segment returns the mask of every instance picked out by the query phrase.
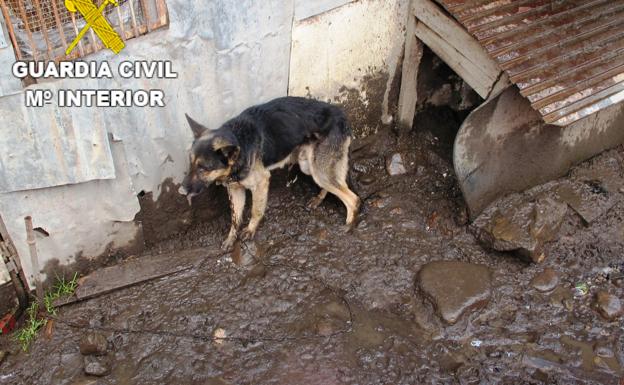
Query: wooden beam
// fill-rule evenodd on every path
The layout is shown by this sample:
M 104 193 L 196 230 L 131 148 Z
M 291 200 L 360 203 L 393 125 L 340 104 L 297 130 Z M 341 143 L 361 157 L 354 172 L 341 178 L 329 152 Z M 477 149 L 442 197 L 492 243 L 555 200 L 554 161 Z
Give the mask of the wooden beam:
M 485 75 L 478 66 L 470 61 L 458 50 L 449 44 L 426 25 L 419 21 L 416 26 L 416 36 L 434 52 L 438 56 L 473 88 L 481 97 L 486 98 L 490 92 L 491 86 L 494 81 Z
M 477 92 L 482 98 L 487 98 L 492 92 L 494 85 L 499 82 L 498 87 L 501 87 L 500 81 L 502 71 L 498 65 L 487 53 L 477 40 L 473 37 L 456 21 L 444 13 L 439 6 L 430 0 L 413 0 L 413 11 L 418 20 L 415 30 L 416 36 L 426 44 Z
M 404 133 L 410 131 L 412 128 L 417 101 L 417 82 L 419 65 L 422 58 L 423 48 L 421 41 L 416 36 L 415 32 L 417 20 L 412 12 L 409 12 L 406 28 L 405 46 L 402 67 L 401 85 L 399 99 L 398 110 L 399 132 Z

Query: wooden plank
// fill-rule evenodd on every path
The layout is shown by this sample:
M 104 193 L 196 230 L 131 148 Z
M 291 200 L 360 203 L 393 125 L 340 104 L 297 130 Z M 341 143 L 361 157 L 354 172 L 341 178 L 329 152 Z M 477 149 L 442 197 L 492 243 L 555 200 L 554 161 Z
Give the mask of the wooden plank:
M 61 21 L 56 0 L 52 0 L 51 3 L 57 29 L 59 32 L 61 38 L 61 42 L 63 46 L 63 50 L 64 52 L 67 48 L 67 40 L 63 26 L 63 25 Z
M 48 34 L 47 29 L 44 18 L 42 12 L 40 2 L 39 0 L 33 0 L 37 17 L 39 21 L 41 30 L 43 34 L 47 49 L 48 55 L 48 60 L 53 60 L 52 47 Z
M 127 39 L 126 34 L 125 25 L 121 12 L 120 6 L 117 6 L 116 9 L 117 16 L 118 18 L 119 24 L 121 31 L 121 37 L 124 42 Z
M 32 57 L 36 62 L 37 58 L 37 51 L 33 38 L 31 29 L 29 25 L 23 2 L 22 0 L 18 0 L 18 5 L 20 12 L 21 17 L 23 22 L 24 22 L 25 27 L 28 37 L 32 53 Z
M 131 15 L 132 24 L 134 32 L 134 37 L 138 37 L 140 35 L 137 22 L 136 17 L 135 11 L 133 3 L 134 0 L 129 0 L 127 3 L 129 4 Z
M 76 37 L 78 37 L 79 33 L 79 32 L 76 21 L 75 14 L 74 12 L 70 12 L 70 14 Z M 82 57 L 86 54 L 85 53 L 82 42 L 83 41 L 79 41 L 78 43 L 78 47 L 80 54 L 81 58 Z
M 469 60 L 459 51 L 453 47 L 422 22 L 417 22 L 415 29 L 415 35 L 472 87 L 481 97 L 486 98 L 488 97 L 495 81 L 488 77 L 481 71 L 479 67 Z
M 402 74 L 398 108 L 399 132 L 403 133 L 411 130 L 412 128 L 417 101 L 417 82 L 419 65 L 422 58 L 423 48 L 421 41 L 416 37 L 415 30 L 417 21 L 413 14 L 409 13 L 407 24 L 406 40 L 402 68 Z
M 151 31 L 150 18 L 150 12 L 148 3 L 144 0 L 140 0 L 141 9 L 142 9 L 145 20 L 145 24 L 149 33 L 150 29 Z
M 156 0 L 156 4 L 158 15 L 158 19 L 156 27 L 157 28 L 163 27 L 168 25 L 169 23 L 168 12 L 167 7 L 164 1 L 165 0 Z
M 199 248 L 175 253 L 143 257 L 126 261 L 119 265 L 109 267 L 98 270 L 80 280 L 80 283 L 73 296 L 55 301 L 55 307 L 89 299 L 140 283 L 159 278 L 194 267 L 197 263 L 207 257 L 207 252 L 205 248 Z
M 14 48 L 14 51 L 18 60 L 22 60 L 22 56 L 18 45 L 16 40 L 15 33 L 11 20 L 10 15 L 5 3 L 5 0 L 0 0 L 0 5 L 2 12 L 9 34 L 12 43 Z
M 425 24 L 451 46 L 462 53 L 466 59 L 470 61 L 478 67 L 481 72 L 493 82 L 497 79 L 501 70 L 497 63 L 489 56 L 485 50 L 474 37 L 469 34 L 457 21 L 443 13 L 440 7 L 430 0 L 414 0 L 413 8 L 416 16 L 421 22 Z

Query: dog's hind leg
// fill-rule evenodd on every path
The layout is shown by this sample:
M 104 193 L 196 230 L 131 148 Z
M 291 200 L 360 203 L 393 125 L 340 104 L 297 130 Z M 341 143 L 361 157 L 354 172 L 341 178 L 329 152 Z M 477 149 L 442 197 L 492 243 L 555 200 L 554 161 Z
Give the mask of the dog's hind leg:
M 343 203 L 347 210 L 346 224 L 349 228 L 354 225 L 360 204 L 360 200 L 358 196 L 350 190 L 347 184 L 348 162 L 348 153 L 351 137 L 330 137 L 319 143 L 309 156 L 312 176 L 316 183 L 323 189 L 337 196 Z
M 239 185 L 233 184 L 227 184 L 227 190 L 230 202 L 231 216 L 231 227 L 228 236 L 221 246 L 222 250 L 226 251 L 231 249 L 237 237 L 238 231 L 242 223 L 246 197 L 245 192 L 245 188 Z

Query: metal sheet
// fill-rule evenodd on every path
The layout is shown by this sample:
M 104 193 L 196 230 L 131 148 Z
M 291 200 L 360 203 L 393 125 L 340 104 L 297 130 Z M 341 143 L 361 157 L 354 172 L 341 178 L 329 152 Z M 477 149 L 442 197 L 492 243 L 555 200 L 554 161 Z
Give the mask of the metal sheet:
M 533 108 L 539 111 L 546 123 L 564 126 L 616 103 L 624 99 L 624 0 L 519 0 L 436 0 L 471 33 L 507 73 L 511 81 L 518 86 L 522 95 L 529 99 Z
M 23 106 L 24 98 L 21 94 L 2 99 L 0 122 L 0 166 L 0 192 L 4 193 L 8 192 L 34 189 L 85 182 L 98 179 L 115 179 L 115 171 L 106 131 L 99 109 L 81 110 L 61 109 L 54 105 L 28 108 Z M 45 85 L 45 89 L 55 89 L 51 86 Z
M 8 46 L 4 31 L 1 27 L 0 29 L 0 49 L 5 48 Z

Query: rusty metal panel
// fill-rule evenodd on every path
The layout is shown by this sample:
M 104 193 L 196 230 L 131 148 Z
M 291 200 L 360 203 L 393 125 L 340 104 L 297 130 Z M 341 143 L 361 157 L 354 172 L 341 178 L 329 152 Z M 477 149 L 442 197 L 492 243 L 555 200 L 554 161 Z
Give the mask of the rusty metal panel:
M 521 93 L 543 117 L 545 122 L 563 126 L 624 100 L 624 0 L 437 0 L 446 10 L 468 30 L 507 73 L 511 81 L 517 85 Z

